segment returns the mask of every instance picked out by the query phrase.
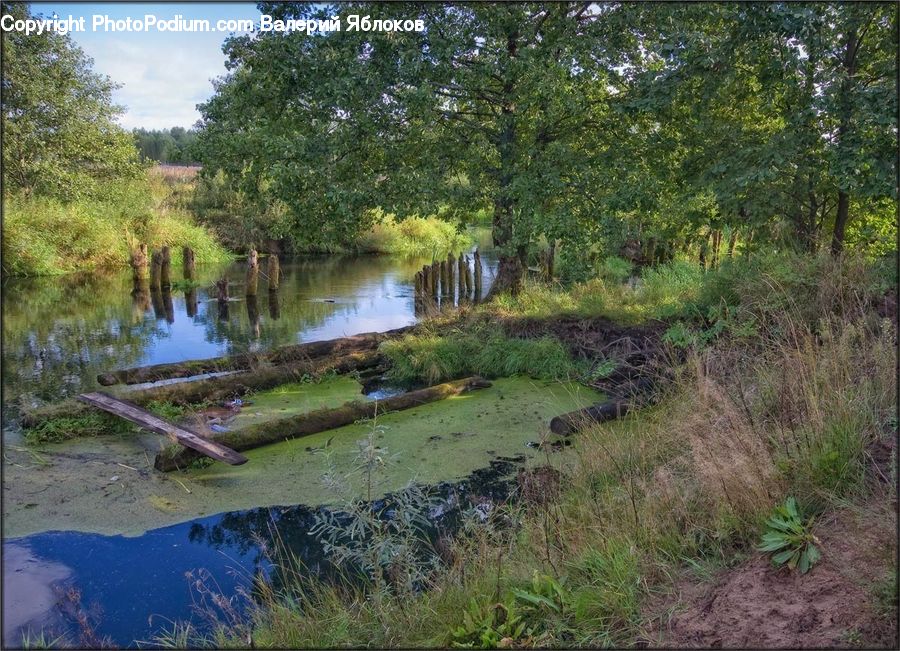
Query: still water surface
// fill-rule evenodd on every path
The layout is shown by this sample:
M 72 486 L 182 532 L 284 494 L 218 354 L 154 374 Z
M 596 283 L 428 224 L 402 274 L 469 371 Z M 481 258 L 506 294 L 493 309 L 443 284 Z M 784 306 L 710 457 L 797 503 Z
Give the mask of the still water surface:
M 238 261 L 222 268 L 198 268 L 200 284 L 193 293 L 178 291 L 149 300 L 132 297 L 130 273 L 88 274 L 49 279 L 6 279 L 3 289 L 3 341 L 2 364 L 4 445 L 21 445 L 21 435 L 14 422 L 20 406 L 52 402 L 96 387 L 96 374 L 116 368 L 197 359 L 401 327 L 418 321 L 412 280 L 426 260 L 373 256 L 352 257 L 320 256 L 284 260 L 279 292 L 270 294 L 262 277 L 257 299 L 244 298 L 244 264 Z M 4 646 L 19 646 L 24 629 L 64 632 L 77 641 L 77 628 L 72 622 L 78 609 L 98 624 L 97 634 L 124 646 L 149 637 L 172 619 L 190 617 L 192 606 L 203 603 L 203 588 L 189 581 L 203 567 L 219 582 L 217 589 L 229 596 L 255 573 L 272 569 L 262 552 L 269 523 L 276 522 L 293 550 L 315 567 L 322 554 L 308 532 L 314 511 L 297 505 L 221 514 L 147 532 L 135 538 L 70 532 L 48 532 L 4 541 Z M 232 299 L 224 310 L 215 301 L 214 281 L 224 274 L 229 278 Z M 485 267 L 483 292 L 487 292 L 494 278 L 495 264 L 490 253 L 482 256 Z M 77 596 L 66 592 L 70 586 L 78 586 Z

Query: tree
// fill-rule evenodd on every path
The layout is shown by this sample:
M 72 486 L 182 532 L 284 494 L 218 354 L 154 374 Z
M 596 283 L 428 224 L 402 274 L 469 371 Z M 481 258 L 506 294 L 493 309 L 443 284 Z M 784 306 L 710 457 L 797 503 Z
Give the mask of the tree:
M 138 169 L 134 147 L 129 136 L 114 121 L 122 110 L 111 103 L 111 93 L 116 86 L 106 77 L 91 71 L 92 62 L 69 38 L 52 31 L 28 35 L 13 31 L 3 34 L 2 81 L 3 162 L 5 188 L 69 198 L 92 192 L 99 181 L 134 173 Z M 3 3 L 2 12 L 20 18 L 29 17 L 28 6 Z
M 879 4 L 726 3 L 713 5 L 632 6 L 626 22 L 639 34 L 644 57 L 636 69 L 627 99 L 635 109 L 661 122 L 670 133 L 668 150 L 680 147 L 684 153 L 673 172 L 671 186 L 680 181 L 689 192 L 712 189 L 717 205 L 711 228 L 723 223 L 738 227 L 752 227 L 771 236 L 781 237 L 780 223 L 790 224 L 789 243 L 808 251 L 817 249 L 822 231 L 831 224 L 831 250 L 841 251 L 851 204 L 861 208 L 859 216 L 877 220 L 878 206 L 885 199 L 896 199 L 896 78 L 895 5 Z
M 577 187 L 575 175 L 589 160 L 592 131 L 603 131 L 608 72 L 601 45 L 606 41 L 593 4 L 567 3 L 483 5 L 429 4 L 355 4 L 337 6 L 262 4 L 260 10 L 282 19 L 343 16 L 344 30 L 317 35 L 272 33 L 231 39 L 226 46 L 231 73 L 217 84 L 215 97 L 201 107 L 200 157 L 208 173 L 224 168 L 248 197 L 284 202 L 288 209 L 279 234 L 305 240 L 337 238 L 366 225 L 366 210 L 379 206 L 399 214 L 430 213 L 467 217 L 483 206 L 493 209 L 493 238 L 501 256 L 495 291 L 518 290 L 528 247 L 539 235 L 561 233 L 575 203 L 589 201 L 592 188 Z M 382 19 L 422 20 L 424 32 L 347 32 L 346 17 L 350 13 Z

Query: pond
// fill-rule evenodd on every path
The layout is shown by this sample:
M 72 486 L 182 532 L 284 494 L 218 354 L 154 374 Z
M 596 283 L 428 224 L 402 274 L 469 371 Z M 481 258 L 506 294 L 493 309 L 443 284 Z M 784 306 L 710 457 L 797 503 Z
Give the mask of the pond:
M 215 464 L 177 473 L 154 472 L 151 461 L 165 439 L 152 433 L 105 435 L 35 448 L 25 445 L 16 423 L 19 405 L 34 406 L 97 388 L 96 374 L 117 368 L 211 357 L 400 327 L 417 322 L 413 278 L 426 261 L 377 256 L 318 256 L 283 260 L 283 279 L 277 295 L 270 295 L 262 281 L 256 302 L 243 297 L 244 264 L 238 261 L 223 268 L 200 268 L 196 297 L 174 290 L 170 300 L 143 302 L 132 298 L 130 273 L 90 274 L 54 279 L 7 279 L 3 294 L 3 402 L 4 644 L 19 645 L 23 631 L 63 632 L 78 640 L 78 613 L 97 623 L 96 635 L 126 646 L 152 637 L 176 619 L 190 619 L 198 596 L 195 581 L 202 573 L 229 597 L 254 574 L 272 569 L 259 543 L 261 523 L 276 521 L 279 533 L 310 565 L 321 564 L 321 551 L 308 531 L 315 510 L 340 503 L 322 477 L 330 472 L 351 478 L 358 442 L 373 430 L 366 422 L 246 452 L 249 462 L 236 467 Z M 489 388 L 378 418 L 378 441 L 395 459 L 372 495 L 377 498 L 401 489 L 410 481 L 429 486 L 456 485 L 484 469 L 494 468 L 493 480 L 504 481 L 522 464 L 546 462 L 547 454 L 537 449 L 552 416 L 597 401 L 597 393 L 573 383 L 544 383 L 525 378 L 503 378 Z M 335 378 L 316 383 L 292 385 L 254 396 L 241 418 L 251 422 L 267 413 L 289 414 L 363 397 L 360 384 L 349 378 Z M 214 281 L 224 274 L 231 280 L 233 299 L 223 312 L 215 299 Z M 484 292 L 494 279 L 495 261 L 485 254 Z M 360 495 L 359 482 L 347 484 Z

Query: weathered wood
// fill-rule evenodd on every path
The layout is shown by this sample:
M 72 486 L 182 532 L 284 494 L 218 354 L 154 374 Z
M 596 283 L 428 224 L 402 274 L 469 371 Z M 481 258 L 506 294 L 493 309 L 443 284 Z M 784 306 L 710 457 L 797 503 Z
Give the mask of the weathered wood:
M 195 255 L 193 251 L 190 247 L 186 246 L 182 248 L 183 276 L 185 280 L 192 281 L 195 279 Z
M 474 258 L 473 264 L 474 268 L 474 282 L 473 289 L 474 287 L 475 300 L 480 300 L 482 293 L 482 264 L 480 254 L 476 247 L 473 258 Z
M 478 300 L 480 292 L 478 292 L 476 287 L 473 281 L 473 272 L 472 268 L 468 265 L 468 255 L 466 258 L 466 289 L 467 295 L 471 294 L 474 300 Z
M 270 253 L 267 259 L 267 266 L 268 288 L 269 292 L 277 291 L 279 287 L 281 271 L 280 270 L 280 264 L 278 256 L 276 253 Z
M 94 392 L 78 395 L 79 400 L 137 424 L 143 428 L 166 436 L 180 445 L 202 455 L 233 465 L 241 465 L 247 461 L 246 457 L 220 443 L 206 439 L 182 427 L 164 420 L 144 410 L 136 405 L 101 392 Z
M 129 391 L 123 396 L 135 404 L 145 406 L 152 402 L 168 402 L 185 405 L 206 402 L 215 402 L 232 399 L 253 391 L 267 390 L 283 384 L 302 380 L 303 376 L 317 376 L 326 372 L 347 373 L 381 368 L 385 361 L 377 351 L 364 351 L 337 355 L 313 361 L 304 361 L 291 364 L 264 366 L 251 371 L 236 372 L 228 375 L 200 380 L 165 384 Z M 58 418 L 75 419 L 88 413 L 92 408 L 71 399 L 34 409 L 21 411 L 21 425 L 27 429 Z M 77 422 L 70 426 L 77 430 Z
M 162 297 L 165 320 L 170 324 L 174 323 L 174 307 L 172 295 L 170 290 L 167 288 L 162 291 L 161 296 Z
M 170 247 L 165 246 L 161 248 L 160 286 L 162 290 L 168 290 L 171 286 L 171 254 Z
M 193 318 L 197 316 L 198 310 L 198 297 L 196 289 L 192 288 L 185 292 L 185 297 L 186 313 L 189 318 Z
M 440 264 L 438 261 L 434 261 L 431 266 L 431 273 L 433 286 L 432 287 L 432 294 L 435 299 L 438 299 L 440 295 Z
M 151 290 L 159 290 L 161 286 L 161 271 L 162 259 L 160 251 L 153 251 L 151 255 L 150 274 L 150 286 Z
M 584 409 L 578 410 L 554 417 L 550 422 L 550 428 L 553 433 L 564 436 L 586 428 L 596 423 L 612 420 L 624 416 L 629 410 L 629 402 L 617 400 L 610 400 Z
M 217 299 L 220 304 L 228 302 L 229 298 L 229 289 L 228 282 L 227 278 L 224 277 L 216 281 Z
M 139 243 L 137 246 L 132 248 L 131 253 L 130 262 L 133 274 L 133 279 L 136 285 L 141 284 L 147 280 L 149 275 L 148 265 L 149 261 L 148 248 L 145 243 Z
M 442 296 L 448 296 L 450 292 L 450 277 L 448 263 L 446 260 L 440 261 L 441 279 L 441 292 Z
M 452 298 L 454 294 L 454 289 L 455 285 L 454 281 L 454 277 L 457 265 L 455 256 L 451 253 L 448 253 L 447 262 L 447 268 L 448 282 L 446 295 Z
M 258 283 L 259 266 L 258 259 L 258 254 L 256 250 L 251 249 L 248 255 L 248 263 L 246 279 L 246 287 L 245 296 L 253 296 L 257 295 Z
M 97 382 L 104 386 L 121 383 L 134 384 L 168 379 L 189 377 L 195 375 L 213 372 L 244 370 L 258 366 L 263 363 L 278 364 L 319 359 L 327 356 L 375 350 L 381 342 L 402 335 L 410 330 L 415 326 L 408 326 L 380 333 L 364 333 L 348 337 L 279 347 L 263 353 L 249 353 L 183 362 L 161 364 L 118 370 L 97 375 Z
M 235 450 L 247 450 L 348 425 L 362 419 L 372 418 L 377 414 L 408 409 L 477 389 L 488 387 L 492 384 L 476 376 L 446 383 L 407 393 L 380 401 L 352 402 L 337 408 L 317 410 L 309 413 L 250 426 L 233 431 L 219 434 L 209 439 Z M 169 471 L 184 467 L 199 456 L 195 452 L 171 446 L 158 453 L 154 465 L 157 470 Z
M 458 258 L 458 285 L 459 299 L 463 300 L 466 296 L 465 276 L 466 270 L 466 261 L 462 251 Z

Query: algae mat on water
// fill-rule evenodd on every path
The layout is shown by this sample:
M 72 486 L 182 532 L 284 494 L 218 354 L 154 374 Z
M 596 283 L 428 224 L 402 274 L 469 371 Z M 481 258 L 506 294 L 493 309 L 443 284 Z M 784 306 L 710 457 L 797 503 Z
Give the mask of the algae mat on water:
M 159 446 L 162 438 L 150 435 L 128 438 L 107 437 L 48 447 L 43 464 L 18 455 L 4 478 L 4 519 L 7 538 L 48 530 L 73 530 L 134 535 L 149 529 L 225 511 L 240 510 L 260 506 L 335 503 L 335 492 L 324 484 L 322 477 L 332 469 L 339 475 L 351 472 L 358 442 L 369 434 L 371 423 L 361 423 L 246 452 L 249 463 L 235 467 L 217 464 L 183 473 L 159 473 L 152 470 L 152 455 L 137 443 Z M 427 483 L 460 478 L 500 456 L 536 455 L 526 444 L 539 440 L 552 416 L 598 401 L 598 393 L 572 383 L 548 383 L 522 378 L 499 379 L 489 388 L 378 418 L 378 443 L 393 458 L 377 487 L 376 497 L 401 487 L 411 480 Z M 264 413 L 266 395 L 258 394 L 246 411 Z M 361 478 L 356 474 L 352 483 L 361 490 Z

